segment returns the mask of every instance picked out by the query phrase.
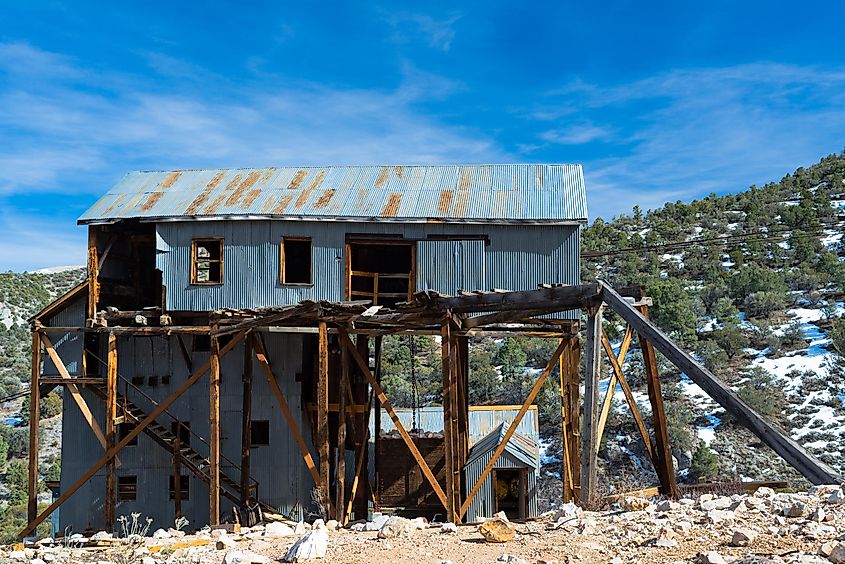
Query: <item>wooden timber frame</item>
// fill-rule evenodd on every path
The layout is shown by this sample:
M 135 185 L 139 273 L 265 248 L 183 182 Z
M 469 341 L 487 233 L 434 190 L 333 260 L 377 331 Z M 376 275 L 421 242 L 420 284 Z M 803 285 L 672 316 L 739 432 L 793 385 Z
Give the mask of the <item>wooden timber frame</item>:
M 451 522 L 459 522 L 546 381 L 556 372 L 560 388 L 561 410 L 563 499 L 589 505 L 597 497 L 596 471 L 597 457 L 613 396 L 620 387 L 655 468 L 659 492 L 669 497 L 678 495 L 655 352 L 659 352 L 814 484 L 839 483 L 843 478 L 767 421 L 655 326 L 648 316 L 649 299 L 638 288 L 618 292 L 603 282 L 570 286 L 543 286 L 527 291 L 462 292 L 459 296 L 444 296 L 431 291 L 415 293 L 412 300 L 389 308 L 363 301 L 337 302 L 302 302 L 296 305 L 258 309 L 227 309 L 210 312 L 208 325 L 124 326 L 46 327 L 33 317 L 32 391 L 28 523 L 19 535 L 23 539 L 103 467 L 112 475 L 118 453 L 208 372 L 211 450 L 209 480 L 210 524 L 220 522 L 221 477 L 219 458 L 219 401 L 220 359 L 244 340 L 244 387 L 251 387 L 251 360 L 256 360 L 268 382 L 302 458 L 321 495 L 325 514 L 343 523 L 365 516 L 367 498 L 379 503 L 366 467 L 370 405 L 375 406 L 377 420 L 382 409 L 391 420 Z M 70 376 L 47 335 L 89 331 L 107 336 L 108 349 L 106 402 L 115 403 L 113 375 L 117 373 L 117 335 L 174 335 L 180 343 L 182 334 L 207 335 L 211 343 L 210 361 L 192 371 L 192 375 L 139 421 L 120 441 L 115 438 L 113 417 L 103 434 L 93 417 L 85 417 L 106 453 L 53 503 L 39 514 L 35 503 L 38 475 L 37 456 L 38 399 L 55 385 L 65 385 L 76 400 L 79 385 L 95 385 L 97 378 Z M 557 340 L 557 346 L 477 481 L 471 484 L 462 480 L 468 449 L 468 338 L 480 336 L 538 336 Z M 441 337 L 445 463 L 445 483 L 440 483 L 398 417 L 379 380 L 381 337 L 414 334 L 437 335 Z M 317 336 L 315 459 L 277 381 L 261 335 L 274 333 L 309 333 Z M 623 368 L 635 336 L 642 354 L 651 411 L 651 434 L 626 381 Z M 602 328 L 602 309 L 612 309 L 629 325 L 616 351 Z M 549 318 L 549 314 L 580 309 L 587 313 L 584 377 L 580 377 L 581 349 L 578 320 Z M 48 380 L 40 374 L 42 347 L 63 376 Z M 343 462 L 349 444 L 355 451 L 355 478 L 346 484 Z M 335 404 L 330 404 L 330 356 L 339 362 Z M 599 395 L 603 354 L 607 356 L 610 375 L 605 398 Z M 243 440 L 249 443 L 250 406 L 244 405 Z M 108 479 L 107 510 L 113 512 L 113 479 Z M 329 429 L 328 417 L 332 409 L 338 413 L 338 429 Z M 248 451 L 244 453 L 242 484 L 248 484 Z M 91 413 L 81 396 L 76 403 L 83 412 Z M 116 314 L 114 320 L 133 319 L 130 315 Z M 234 336 L 223 346 L 219 338 L 224 335 Z M 371 342 L 374 346 L 375 367 L 371 366 Z M 251 496 L 241 492 L 240 502 Z M 112 406 L 105 413 L 116 414 Z

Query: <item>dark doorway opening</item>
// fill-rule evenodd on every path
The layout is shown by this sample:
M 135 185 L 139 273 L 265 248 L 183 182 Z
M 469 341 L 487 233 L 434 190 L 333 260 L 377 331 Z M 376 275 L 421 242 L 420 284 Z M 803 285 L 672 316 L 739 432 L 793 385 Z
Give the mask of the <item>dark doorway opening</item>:
M 401 240 L 397 241 L 384 240 L 368 241 L 348 241 L 347 248 L 347 299 L 371 299 L 374 304 L 389 306 L 411 299 L 415 286 L 415 246 L 413 242 Z
M 503 511 L 509 516 L 514 516 L 520 519 L 525 519 L 527 514 L 526 499 L 527 478 L 525 471 L 520 469 L 498 469 L 493 471 L 493 482 L 495 501 L 495 512 Z

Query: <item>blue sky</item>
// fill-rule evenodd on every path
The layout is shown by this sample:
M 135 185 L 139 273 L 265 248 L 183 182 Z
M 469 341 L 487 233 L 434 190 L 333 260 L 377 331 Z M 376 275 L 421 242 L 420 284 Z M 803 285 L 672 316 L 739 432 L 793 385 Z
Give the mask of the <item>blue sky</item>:
M 628 212 L 635 202 L 646 208 L 763 183 L 845 148 L 845 35 L 840 11 L 830 2 L 687 2 L 379 3 L 43 2 L 3 1 L 0 12 L 0 271 L 84 263 L 85 231 L 74 220 L 128 170 L 293 164 L 477 162 L 578 162 L 584 164 L 591 218 Z

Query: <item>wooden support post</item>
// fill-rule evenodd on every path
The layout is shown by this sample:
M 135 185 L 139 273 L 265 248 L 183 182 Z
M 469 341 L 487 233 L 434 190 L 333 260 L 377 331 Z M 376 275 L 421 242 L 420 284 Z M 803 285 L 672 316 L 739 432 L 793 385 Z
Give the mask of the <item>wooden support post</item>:
M 354 510 L 357 519 L 362 519 L 367 517 L 366 510 L 362 511 L 357 508 L 357 493 L 365 493 L 366 488 L 359 488 L 359 484 L 368 482 L 368 475 L 365 463 L 367 456 L 367 447 L 369 440 L 369 426 L 370 414 L 373 403 L 373 394 L 370 393 L 366 404 L 367 408 L 364 419 L 364 428 L 363 443 L 357 454 L 356 468 L 347 509 L 342 525 L 347 525 Z M 366 507 L 368 497 L 364 497 L 364 506 Z
M 331 499 L 330 488 L 330 459 L 328 413 L 328 401 L 329 397 L 328 382 L 328 336 L 326 322 L 320 322 L 318 340 L 318 369 L 317 392 L 317 444 L 319 463 L 319 472 L 320 478 L 317 486 L 321 494 L 327 503 Z
M 565 343 L 561 342 L 558 346 L 539 377 L 533 386 L 527 397 L 513 421 L 509 426 L 502 440 L 494 451 L 490 459 L 463 503 L 460 509 L 459 518 L 463 518 L 471 502 L 494 467 L 523 418 L 538 394 L 546 380 L 556 365 L 565 347 Z
M 240 487 L 241 493 L 240 500 L 241 506 L 245 507 L 250 496 L 250 464 L 251 440 L 252 406 L 253 362 L 253 354 L 252 339 L 247 338 L 244 343 L 243 387 L 242 400 L 242 441 Z
M 459 378 L 458 379 L 459 391 L 458 396 L 459 400 L 458 421 L 461 440 L 458 460 L 461 477 L 463 468 L 467 461 L 469 446 L 469 400 L 468 396 L 469 386 L 469 337 L 458 337 L 457 340 Z
M 182 516 L 181 501 L 181 444 L 180 440 L 181 434 L 181 422 L 177 421 L 175 436 L 173 440 L 173 472 L 174 494 L 174 519 L 178 520 Z
M 453 407 L 452 395 L 453 391 L 452 381 L 453 377 L 452 363 L 454 358 L 451 349 L 453 342 L 450 333 L 450 325 L 449 318 L 445 317 L 441 325 L 442 390 L 443 419 L 444 431 L 444 462 L 446 478 L 446 520 L 452 522 L 456 522 L 455 493 L 454 477 L 455 469 L 454 449 L 455 445 L 452 411 Z
M 356 470 L 350 494 L 349 506 L 357 519 L 366 519 L 368 514 L 368 503 L 371 493 L 369 489 L 369 471 L 368 467 L 369 455 L 369 433 L 370 409 L 372 405 L 372 395 L 368 390 L 368 385 L 363 375 L 356 369 L 353 373 L 355 377 L 355 403 L 367 403 L 367 412 L 362 415 L 354 415 L 357 428 L 355 435 L 358 445 Z M 369 360 L 370 356 L 369 349 L 369 339 L 366 335 L 358 334 L 356 338 L 356 345 L 360 355 Z M 347 510 L 346 521 L 350 519 L 350 514 Z
M 616 364 L 620 369 L 618 373 L 615 369 L 610 378 L 607 391 L 601 407 L 598 425 L 598 443 L 601 444 L 603 433 L 612 404 L 613 399 L 616 388 L 619 383 L 618 374 L 621 373 L 621 368 L 624 363 L 633 336 L 633 332 L 630 326 L 628 326 L 624 337 L 620 347 L 620 351 L 616 359 Z M 607 352 L 609 356 L 614 354 L 611 352 Z M 613 358 L 611 362 L 613 365 Z
M 346 465 L 345 460 L 347 433 L 347 390 L 349 386 L 349 355 L 346 347 L 341 347 L 341 376 L 339 390 L 339 397 L 336 463 L 336 493 L 335 506 L 336 512 L 335 519 L 342 523 L 344 518 L 343 511 L 345 507 L 345 487 Z
M 18 538 L 24 538 L 86 483 L 130 442 L 141 433 L 204 375 L 210 368 L 210 363 L 205 363 L 174 391 L 171 395 L 161 402 L 121 440 L 114 448 L 110 449 L 87 471 L 72 485 L 61 493 L 59 498 L 38 515 L 34 520 L 30 520 L 26 527 L 18 533 Z M 238 333 L 233 339 L 220 350 L 219 354 L 221 358 L 239 343 L 243 337 L 243 333 Z
M 453 507 L 457 510 L 461 504 L 461 472 L 463 465 L 461 461 L 462 437 L 460 422 L 460 394 L 459 381 L 460 375 L 458 343 L 454 331 L 450 329 L 450 351 L 451 387 L 449 397 L 451 402 L 450 411 L 452 422 L 453 492 Z
M 107 357 L 105 427 L 106 443 L 106 450 L 110 450 L 115 447 L 116 437 L 115 420 L 117 416 L 117 393 L 118 364 L 117 336 L 111 331 L 108 335 Z M 104 514 L 107 531 L 112 531 L 115 523 L 116 482 L 114 458 L 108 464 L 106 470 L 106 485 Z
M 580 410 L 580 384 L 581 362 L 581 350 L 580 341 L 577 336 L 571 338 L 570 345 L 569 367 L 567 381 L 568 418 L 567 422 L 569 442 L 569 458 L 572 477 L 571 485 L 573 492 L 573 500 L 580 499 L 580 459 L 581 455 L 580 442 L 581 427 Z
M 599 384 L 601 376 L 601 345 L 602 305 L 589 312 L 587 328 L 585 386 L 583 405 L 584 418 L 583 431 L 581 438 L 581 486 L 580 499 L 582 506 L 589 507 L 594 500 L 597 475 L 597 432 L 599 393 Z
M 374 502 L 374 508 L 377 509 L 380 505 L 381 480 L 380 471 L 380 457 L 379 453 L 381 436 L 381 412 L 382 408 L 381 404 L 377 402 L 373 402 L 374 434 L 374 469 L 375 491 L 371 492 Z M 375 374 L 374 378 L 378 386 L 380 386 L 381 380 L 382 336 L 376 336 L 374 342 Z
M 430 468 L 404 427 L 383 390 L 372 374 L 367 363 L 354 346 L 347 332 L 339 327 L 339 334 L 342 346 L 347 347 L 354 360 L 369 382 L 377 399 L 388 414 L 397 430 L 429 483 L 442 504 L 446 507 L 447 500 L 444 492 Z
M 651 405 L 655 439 L 655 447 L 652 459 L 656 462 L 655 467 L 661 486 L 660 490 L 663 495 L 674 497 L 678 497 L 679 491 L 677 487 L 675 474 L 668 434 L 668 429 L 656 357 L 653 346 L 641 333 L 639 338 L 648 389 L 649 400 Z M 640 310 L 644 318 L 648 318 L 648 306 L 641 306 Z
M 220 507 L 220 361 L 219 342 L 216 336 L 210 334 L 210 368 L 209 391 L 209 510 L 209 526 L 219 525 L 221 512 Z
M 572 461 L 570 455 L 570 443 L 573 439 L 570 435 L 570 425 L 569 421 L 571 406 L 568 397 L 569 388 L 568 383 L 570 364 L 570 357 L 572 350 L 571 340 L 565 337 L 560 342 L 565 344 L 565 349 L 559 359 L 559 394 L 560 398 L 562 445 L 561 468 L 562 494 L 564 502 L 570 502 L 575 498 L 574 489 Z
M 88 246 L 87 269 L 88 288 L 89 290 L 87 315 L 88 319 L 95 319 L 100 293 L 99 280 L 99 263 L 96 230 L 100 228 L 96 226 L 88 226 Z
M 37 503 L 39 467 L 38 461 L 39 449 L 39 443 L 38 439 L 40 416 L 40 382 L 39 384 L 41 365 L 41 342 L 37 333 L 32 332 L 32 348 L 31 373 L 29 427 L 29 445 L 28 455 L 29 459 L 28 472 L 28 493 L 27 516 L 28 521 L 32 522 L 37 516 Z

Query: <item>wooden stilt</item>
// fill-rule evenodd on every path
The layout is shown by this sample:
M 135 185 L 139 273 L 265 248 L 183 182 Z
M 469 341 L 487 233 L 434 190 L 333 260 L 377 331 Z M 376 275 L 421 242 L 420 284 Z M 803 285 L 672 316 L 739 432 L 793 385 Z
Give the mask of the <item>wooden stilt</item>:
M 220 504 L 220 361 L 219 342 L 216 336 L 210 335 L 210 368 L 209 391 L 209 479 L 209 525 L 213 526 L 219 524 L 221 515 Z
M 161 402 L 141 421 L 113 448 L 109 450 L 87 471 L 72 485 L 63 492 L 60 497 L 28 523 L 26 527 L 18 534 L 18 538 L 24 538 L 86 483 L 130 442 L 142 432 L 159 416 L 163 413 L 207 372 L 210 370 L 210 362 L 204 364 L 174 391 L 171 395 Z M 239 343 L 243 338 L 244 334 L 240 332 L 226 345 L 220 349 L 219 355 L 220 359 Z
M 87 315 L 88 319 L 95 319 L 99 299 L 100 287 L 98 278 L 99 274 L 99 263 L 97 243 L 97 235 L 95 226 L 89 226 L 88 231 L 88 247 L 87 268 L 88 290 L 89 288 Z
M 106 444 L 107 451 L 114 448 L 116 436 L 115 421 L 117 414 L 117 384 L 118 372 L 117 365 L 118 361 L 117 336 L 112 332 L 108 333 L 107 356 L 105 428 Z M 107 531 L 112 531 L 115 523 L 116 482 L 114 458 L 106 466 L 106 485 L 104 514 Z
M 331 497 L 330 490 L 330 461 L 328 415 L 328 338 L 326 322 L 320 322 L 318 340 L 317 409 L 317 445 L 319 461 L 319 478 L 318 488 L 323 499 L 328 503 Z
M 173 440 L 173 473 L 174 495 L 174 519 L 178 519 L 182 516 L 181 499 L 181 444 L 180 440 L 181 436 L 181 422 L 177 421 L 175 436 Z
M 581 346 L 578 337 L 572 337 L 570 341 L 569 374 L 567 379 L 568 387 L 569 415 L 568 420 L 570 457 L 572 476 L 572 486 L 576 499 L 580 499 L 580 463 L 581 451 L 580 438 L 581 430 L 580 405 Z
M 345 491 L 346 463 L 345 459 L 347 436 L 347 389 L 349 389 L 349 355 L 346 347 L 341 347 L 341 376 L 339 397 L 336 464 L 336 487 L 335 504 L 336 512 L 335 519 L 342 523 L 344 518 L 343 511 L 346 505 L 345 500 Z
M 367 456 L 367 445 L 369 441 L 369 424 L 370 414 L 373 403 L 373 394 L 370 392 L 367 404 L 367 409 L 365 413 L 363 443 L 357 454 L 355 475 L 351 489 L 349 502 L 345 516 L 342 524 L 345 526 L 350 520 L 357 497 L 355 496 L 360 492 L 364 492 L 367 487 L 358 487 L 362 484 L 369 480 L 365 463 Z M 366 511 L 362 512 L 355 507 L 356 518 L 366 518 Z M 367 499 L 365 496 L 365 506 Z
M 41 365 L 41 342 L 37 333 L 33 332 L 32 339 L 31 381 L 30 392 L 29 435 L 28 455 L 29 459 L 28 472 L 28 491 L 27 518 L 30 523 L 37 517 L 37 503 L 39 467 L 38 461 L 39 447 L 38 439 L 40 416 L 40 382 L 39 384 Z
M 374 433 L 374 454 L 373 452 L 375 488 L 371 493 L 374 505 L 374 508 L 378 509 L 380 505 L 381 480 L 380 471 L 380 462 L 379 451 L 381 436 L 381 412 L 382 408 L 381 404 L 377 402 L 373 402 Z M 380 388 L 381 380 L 382 336 L 376 336 L 374 342 L 375 373 L 374 378 Z
M 601 375 L 601 342 L 602 306 L 593 308 L 588 317 L 586 350 L 585 389 L 583 403 L 584 420 L 581 441 L 581 484 L 580 501 L 583 506 L 589 507 L 594 500 L 597 475 L 597 454 L 598 450 L 597 433 L 599 390 L 599 383 Z
M 253 354 L 252 339 L 247 338 L 244 343 L 243 387 L 242 398 L 242 435 L 240 489 L 241 493 L 241 506 L 245 507 L 250 495 L 250 469 L 252 406 L 253 362 Z
M 451 401 L 450 413 L 452 420 L 452 425 L 453 487 L 453 506 L 457 512 L 461 504 L 461 471 L 462 467 L 461 456 L 462 442 L 459 410 L 460 412 L 460 395 L 459 380 L 460 376 L 458 344 L 454 331 L 450 331 L 450 338 L 451 342 L 449 347 L 451 376 L 450 403 Z
M 614 369 L 609 381 L 608 387 L 600 412 L 598 427 L 598 443 L 601 444 L 603 433 L 611 407 L 616 388 L 619 383 L 618 374 L 620 374 L 622 365 L 623 365 L 633 337 L 633 332 L 630 326 L 628 326 L 625 335 L 621 344 L 619 354 L 615 357 L 616 361 L 615 363 L 620 368 L 619 373 Z M 612 351 L 607 354 L 612 355 Z M 612 364 L 614 359 L 610 359 Z
M 452 384 L 453 372 L 452 368 L 453 356 L 451 352 L 452 339 L 450 335 L 449 317 L 443 319 L 441 327 L 442 390 L 444 437 L 444 460 L 446 479 L 446 520 L 455 523 L 456 511 L 454 504 L 455 493 L 454 478 L 454 433 L 452 413 Z
M 570 408 L 568 400 L 568 389 L 569 365 L 572 345 L 568 339 L 564 338 L 559 341 L 565 344 L 565 349 L 558 361 L 559 377 L 559 392 L 561 415 L 561 427 L 562 445 L 561 466 L 562 496 L 564 502 L 571 502 L 574 498 L 574 488 L 572 468 L 572 462 L 570 458 L 569 413 Z
M 539 393 L 546 380 L 556 365 L 565 347 L 565 343 L 561 342 L 558 346 L 539 377 L 533 386 L 527 397 L 513 421 L 508 428 L 502 440 L 496 448 L 487 464 L 467 496 L 460 509 L 459 518 L 463 518 L 471 502 L 494 467 L 497 461 L 505 449 L 510 439 L 513 435 L 518 427 L 524 416 Z
M 653 458 L 656 463 L 656 469 L 661 487 L 660 492 L 666 496 L 677 497 L 679 492 L 677 487 L 668 434 L 668 429 L 664 404 L 662 396 L 660 380 L 654 348 L 641 333 L 639 339 L 648 388 L 648 393 L 652 411 L 652 420 L 654 428 L 655 446 Z M 641 306 L 640 310 L 643 316 L 648 318 L 648 306 Z
M 363 375 L 356 369 L 352 371 L 355 382 L 355 403 L 366 403 L 368 407 L 366 413 L 354 416 L 356 427 L 355 436 L 357 445 L 356 456 L 356 470 L 351 491 L 349 504 L 356 519 L 366 519 L 368 514 L 368 502 L 370 497 L 368 476 L 369 446 L 369 431 L 370 411 L 372 404 L 372 395 L 369 391 L 367 382 Z M 356 345 L 360 355 L 369 360 L 370 356 L 369 349 L 369 339 L 366 335 L 358 334 L 356 338 Z M 350 516 L 349 510 L 347 511 L 347 523 Z

